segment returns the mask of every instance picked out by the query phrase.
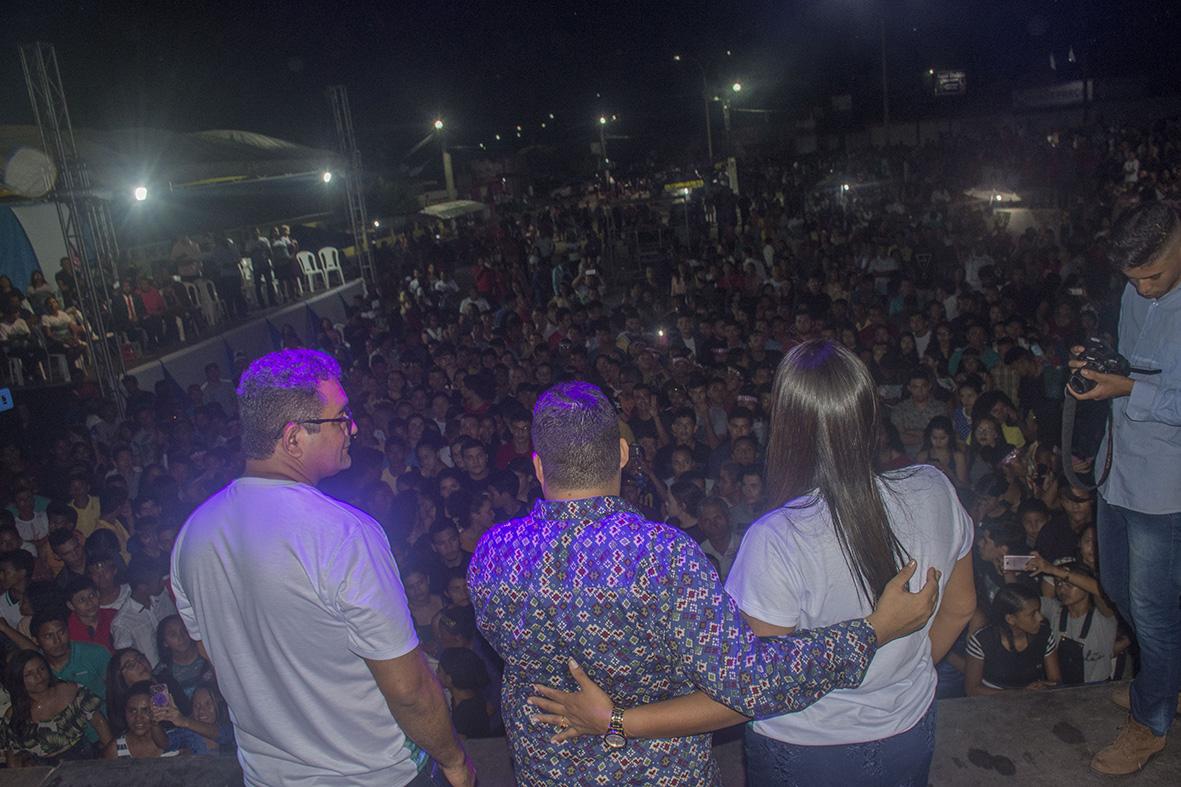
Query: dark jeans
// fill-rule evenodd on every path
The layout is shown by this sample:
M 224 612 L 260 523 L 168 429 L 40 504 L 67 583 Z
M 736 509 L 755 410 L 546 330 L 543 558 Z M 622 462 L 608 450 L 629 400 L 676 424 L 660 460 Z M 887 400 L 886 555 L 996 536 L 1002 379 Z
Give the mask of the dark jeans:
M 1173 721 L 1181 683 L 1181 513 L 1149 515 L 1110 504 L 1100 496 L 1098 504 L 1098 541 L 1102 586 L 1126 621 L 1133 627 L 1140 650 L 1140 670 L 1130 687 L 1132 717 L 1159 736 L 1167 733 Z
M 755 733 L 748 724 L 745 734 L 746 783 L 760 787 L 818 787 L 822 785 L 838 785 L 851 787 L 927 787 L 929 770 L 934 750 L 936 715 L 936 703 L 932 702 L 928 711 L 912 729 L 880 740 L 854 744 L 823 746 L 804 746 L 785 743 Z

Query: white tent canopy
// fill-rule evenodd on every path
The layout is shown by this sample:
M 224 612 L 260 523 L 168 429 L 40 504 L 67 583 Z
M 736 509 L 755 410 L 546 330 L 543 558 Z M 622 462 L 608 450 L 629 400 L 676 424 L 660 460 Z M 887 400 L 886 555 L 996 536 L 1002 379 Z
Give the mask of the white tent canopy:
M 489 209 L 484 203 L 468 200 L 456 200 L 434 204 L 423 209 L 420 213 L 438 219 L 449 220 L 468 215 L 485 212 Z

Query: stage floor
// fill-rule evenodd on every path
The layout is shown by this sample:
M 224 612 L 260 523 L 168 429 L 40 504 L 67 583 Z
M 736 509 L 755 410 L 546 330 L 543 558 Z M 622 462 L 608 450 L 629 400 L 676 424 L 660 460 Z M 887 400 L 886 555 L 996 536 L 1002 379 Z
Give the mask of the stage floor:
M 937 748 L 929 782 L 937 786 L 1037 785 L 1043 787 L 1113 784 L 1112 780 L 1089 771 L 1089 758 L 1113 739 L 1126 715 L 1107 699 L 1114 683 L 1099 686 L 1044 692 L 1016 693 L 993 697 L 942 701 L 938 707 Z M 187 758 L 179 760 L 76 762 L 54 769 L 0 770 L 0 787 L 65 787 L 87 785 L 91 787 L 151 785 L 174 787 L 240 784 L 240 773 L 232 759 Z M 467 746 L 477 766 L 482 787 L 511 787 L 514 783 L 504 739 L 467 741 Z M 1135 778 L 1136 787 L 1154 787 L 1181 784 L 1181 743 L 1174 741 Z M 742 770 L 742 743 L 729 734 L 730 741 L 714 747 L 726 787 L 745 786 Z

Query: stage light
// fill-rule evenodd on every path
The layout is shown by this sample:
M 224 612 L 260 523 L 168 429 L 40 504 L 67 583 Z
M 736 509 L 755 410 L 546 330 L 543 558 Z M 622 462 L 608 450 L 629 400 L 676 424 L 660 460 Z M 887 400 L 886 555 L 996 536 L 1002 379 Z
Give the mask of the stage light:
M 326 184 L 331 182 L 334 174 L 330 171 L 324 171 L 321 176 L 322 181 Z
M 133 193 L 134 199 L 139 202 L 145 201 L 148 197 L 148 191 L 146 187 L 141 185 L 134 188 Z

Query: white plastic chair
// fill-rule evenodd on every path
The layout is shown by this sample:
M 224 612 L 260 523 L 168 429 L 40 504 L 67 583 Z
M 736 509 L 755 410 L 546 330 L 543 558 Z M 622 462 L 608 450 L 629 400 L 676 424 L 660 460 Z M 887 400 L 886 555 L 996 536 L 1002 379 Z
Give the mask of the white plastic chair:
M 320 267 L 324 274 L 326 287 L 330 286 L 330 275 L 335 272 L 340 278 L 341 286 L 345 282 L 339 258 L 339 252 L 337 248 L 333 247 L 323 247 L 318 252 L 318 258 L 320 263 Z
M 206 324 L 211 328 L 217 324 L 217 315 L 216 308 L 209 299 L 199 284 L 200 280 L 197 282 L 182 282 L 186 292 L 191 302 L 199 308 L 205 318 Z
M 314 281 L 318 277 L 324 282 L 324 289 L 328 289 L 328 281 L 326 272 L 318 267 L 316 257 L 311 251 L 299 251 L 296 256 L 301 271 L 307 282 L 307 291 L 310 293 L 315 291 Z
M 202 280 L 203 287 L 209 307 L 208 308 L 209 312 L 217 317 L 217 322 L 221 322 L 228 319 L 228 312 L 224 302 L 220 298 L 220 296 L 213 282 L 208 280 Z
M 248 257 L 242 257 L 238 265 L 241 279 L 241 285 L 244 297 L 250 309 L 257 307 L 257 301 L 254 289 L 254 281 L 252 260 Z

